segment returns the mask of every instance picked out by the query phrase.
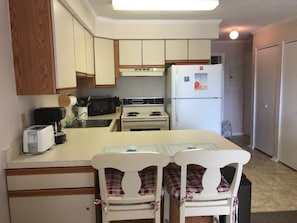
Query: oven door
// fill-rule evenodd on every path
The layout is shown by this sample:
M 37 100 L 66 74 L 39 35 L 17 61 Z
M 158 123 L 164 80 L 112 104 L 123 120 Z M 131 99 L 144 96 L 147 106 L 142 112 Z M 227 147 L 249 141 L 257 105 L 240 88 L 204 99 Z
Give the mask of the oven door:
M 129 120 L 122 119 L 122 131 L 145 131 L 164 130 L 168 130 L 169 128 L 169 123 L 168 119 L 154 120 L 133 120 L 129 119 Z

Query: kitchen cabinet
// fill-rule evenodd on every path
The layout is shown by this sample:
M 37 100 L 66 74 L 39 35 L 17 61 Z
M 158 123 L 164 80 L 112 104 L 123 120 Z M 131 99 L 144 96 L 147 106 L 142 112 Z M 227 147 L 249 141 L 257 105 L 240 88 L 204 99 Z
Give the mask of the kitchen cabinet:
M 89 33 L 86 29 L 85 31 L 86 49 L 86 73 L 89 74 L 93 74 L 94 76 L 95 72 L 94 53 L 94 39 L 91 33 Z
M 210 60 L 211 56 L 211 40 L 188 40 L 188 60 Z
M 142 40 L 142 64 L 145 65 L 157 65 L 164 66 L 165 62 L 165 41 L 163 40 Z
M 87 73 L 86 64 L 86 45 L 85 30 L 83 26 L 75 19 L 73 19 L 74 34 L 75 52 L 75 62 L 76 72 Z
M 94 42 L 95 54 L 95 72 L 96 86 L 114 86 L 115 84 L 115 64 L 114 45 L 114 41 L 109 39 L 99 38 L 95 38 Z
M 75 52 L 75 62 L 76 72 L 87 74 L 94 75 L 94 55 L 93 42 L 93 38 L 91 34 L 75 19 L 73 19 L 74 34 Z
M 187 60 L 188 56 L 188 44 L 187 40 L 166 40 L 166 60 Z
M 119 64 L 120 68 L 131 67 L 135 68 L 136 67 L 165 67 L 165 44 L 164 40 L 119 40 Z
M 9 0 L 12 42 L 15 72 L 17 95 L 29 95 L 52 94 L 70 91 L 76 89 L 76 82 L 73 33 L 73 20 L 72 16 L 58 0 L 38 0 L 40 1 L 30 0 L 23 1 L 15 0 Z
M 11 223 L 36 222 L 41 222 L 50 223 L 54 222 L 58 223 L 71 222 L 77 223 L 84 222 L 96 222 L 96 208 L 94 204 L 95 196 L 95 172 L 93 168 L 89 167 L 56 167 L 54 168 L 7 169 L 6 171 L 8 192 L 10 209 Z
M 62 4 L 58 0 L 52 1 L 53 7 L 53 17 L 54 25 L 53 23 L 54 31 L 53 29 L 54 41 L 54 46 L 56 70 L 56 89 L 71 88 L 76 88 L 76 82 L 75 61 L 74 42 L 73 17 Z
M 185 39 L 181 40 L 166 40 L 166 47 L 165 45 L 166 51 L 165 50 L 166 54 L 166 62 L 194 62 L 209 63 L 210 59 L 211 49 L 211 41 L 209 40 L 188 40 Z
M 142 64 L 142 45 L 141 40 L 119 40 L 119 60 L 120 66 L 123 65 L 136 65 L 141 66 Z

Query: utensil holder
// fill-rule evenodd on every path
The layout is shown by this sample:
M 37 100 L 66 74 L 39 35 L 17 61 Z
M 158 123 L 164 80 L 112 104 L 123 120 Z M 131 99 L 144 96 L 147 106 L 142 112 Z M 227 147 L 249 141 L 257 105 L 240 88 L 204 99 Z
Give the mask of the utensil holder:
M 83 120 L 88 118 L 88 107 L 78 107 L 78 117 L 77 115 L 78 119 L 82 119 Z

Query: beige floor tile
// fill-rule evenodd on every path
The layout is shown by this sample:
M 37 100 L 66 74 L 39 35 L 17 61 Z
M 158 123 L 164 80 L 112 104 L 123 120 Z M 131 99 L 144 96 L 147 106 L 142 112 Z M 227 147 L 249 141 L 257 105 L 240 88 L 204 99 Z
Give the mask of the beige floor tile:
M 244 172 L 248 178 L 252 183 L 252 195 L 251 212 L 267 212 L 280 211 L 297 210 L 297 172 L 279 162 L 272 161 L 270 157 L 263 153 L 257 150 L 253 150 L 248 148 L 249 141 L 249 137 L 232 137 L 232 141 L 246 149 L 251 153 L 252 157 L 249 163 L 244 166 Z

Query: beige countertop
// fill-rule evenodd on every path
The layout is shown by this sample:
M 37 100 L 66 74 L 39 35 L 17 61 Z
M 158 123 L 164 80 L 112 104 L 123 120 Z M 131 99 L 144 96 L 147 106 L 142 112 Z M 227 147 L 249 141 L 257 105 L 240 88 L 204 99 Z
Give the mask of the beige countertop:
M 239 147 L 228 140 L 211 131 L 199 130 L 175 130 L 153 131 L 125 132 L 111 132 L 111 130 L 116 121 L 117 117 L 113 116 L 113 120 L 110 126 L 105 128 L 88 128 L 66 129 L 62 130 L 67 134 L 67 141 L 63 144 L 57 145 L 52 149 L 42 154 L 36 155 L 26 155 L 17 153 L 16 155 L 11 155 L 14 153 L 8 152 L 6 154 L 7 161 L 6 166 L 7 169 L 22 168 L 53 167 L 80 166 L 90 166 L 90 161 L 95 154 L 102 152 L 103 148 L 107 147 L 147 145 L 160 147 L 163 152 L 164 150 L 163 145 L 188 144 L 211 144 L 220 149 L 241 149 Z

